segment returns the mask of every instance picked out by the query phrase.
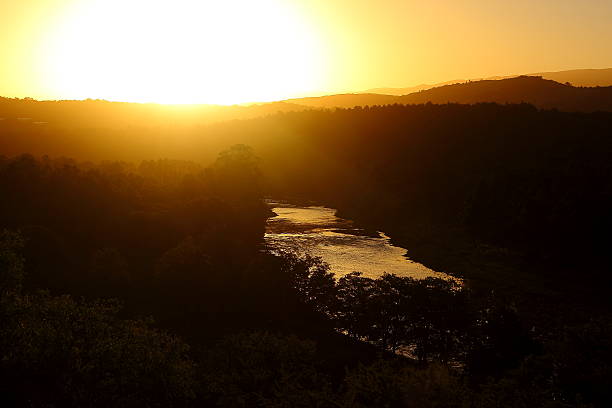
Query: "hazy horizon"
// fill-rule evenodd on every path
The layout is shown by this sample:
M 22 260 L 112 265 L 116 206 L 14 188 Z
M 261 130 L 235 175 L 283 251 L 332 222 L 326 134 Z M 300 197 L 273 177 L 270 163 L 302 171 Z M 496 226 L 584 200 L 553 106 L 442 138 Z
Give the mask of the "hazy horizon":
M 261 100 L 233 103 L 180 102 L 172 103 L 167 103 L 152 101 L 133 101 L 86 97 L 78 99 L 55 99 L 33 98 L 29 96 L 14 96 L 0 95 L 0 98 L 6 98 L 31 99 L 42 102 L 85 101 L 91 100 L 118 103 L 131 103 L 181 107 L 182 106 L 206 106 L 215 107 L 250 106 L 269 103 L 282 102 L 292 103 L 301 99 L 314 98 L 346 94 L 352 94 L 357 95 L 371 93 L 383 95 L 402 95 L 401 93 L 383 92 L 387 90 L 391 91 L 407 89 L 411 93 L 443 86 L 457 84 L 469 81 L 478 81 L 495 80 L 513 78 L 521 76 L 538 76 L 541 74 L 561 74 L 585 71 L 612 71 L 612 68 L 587 68 L 536 73 L 519 73 L 504 75 L 497 75 L 489 77 L 465 78 L 461 78 L 435 83 L 414 83 L 399 87 L 389 87 L 383 86 L 362 90 L 349 90 L 342 92 L 335 93 L 322 91 L 318 93 L 306 94 L 290 98 L 267 100 Z M 594 85 L 572 85 L 576 86 L 611 86 L 608 82 L 612 82 L 612 75 L 605 83 Z M 544 79 L 551 79 L 557 82 L 566 82 L 553 78 L 548 78 L 544 75 Z
M 166 104 L 217 104 L 226 105 L 274 101 L 302 97 L 355 92 L 384 87 L 405 87 L 449 81 L 578 69 L 612 67 L 612 45 L 602 40 L 611 36 L 612 3 L 604 1 L 577 2 L 572 0 L 531 2 L 469 1 L 459 4 L 446 0 L 431 6 L 410 1 L 386 0 L 373 5 L 366 1 L 288 1 L 268 0 L 256 2 L 237 0 L 218 2 L 183 0 L 176 1 L 26 0 L 18 2 L 6 2 L 0 6 L 0 34 L 5 40 L 0 46 L 5 62 L 0 70 L 0 95 L 50 100 L 99 99 L 130 102 L 150 102 Z

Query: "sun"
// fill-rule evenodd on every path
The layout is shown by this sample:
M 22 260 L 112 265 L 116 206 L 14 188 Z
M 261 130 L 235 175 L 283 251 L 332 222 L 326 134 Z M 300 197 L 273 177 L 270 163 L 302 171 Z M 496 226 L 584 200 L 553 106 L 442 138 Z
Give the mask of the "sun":
M 312 92 L 320 87 L 323 74 L 323 43 L 303 13 L 286 0 L 85 0 L 75 2 L 54 25 L 46 47 L 46 79 L 56 93 L 65 99 L 94 98 L 133 102 L 234 104 L 248 102 L 277 100 Z

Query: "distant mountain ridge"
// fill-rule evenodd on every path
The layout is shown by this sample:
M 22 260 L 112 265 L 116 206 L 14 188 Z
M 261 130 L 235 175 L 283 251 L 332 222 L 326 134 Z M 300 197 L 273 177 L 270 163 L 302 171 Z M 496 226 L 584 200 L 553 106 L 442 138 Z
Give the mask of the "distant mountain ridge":
M 332 107 L 337 108 L 351 108 L 356 106 L 375 105 L 387 105 L 397 103 L 397 96 L 372 93 L 350 93 L 348 94 L 340 94 L 317 97 L 311 97 L 291 99 L 283 101 L 291 105 L 301 106 L 307 108 L 328 108 Z
M 539 76 L 523 76 L 456 83 L 452 81 L 444 85 L 428 89 L 422 89 L 402 96 L 374 93 L 355 93 L 290 99 L 282 101 L 231 106 L 211 105 L 166 106 L 162 105 L 102 101 L 98 100 L 72 101 L 38 101 L 30 99 L 0 98 L 0 130 L 15 126 L 16 121 L 20 120 L 21 125 L 50 125 L 68 128 L 120 128 L 128 126 L 165 126 L 179 123 L 185 126 L 200 126 L 223 121 L 255 118 L 279 113 L 318 109 L 352 108 L 358 106 L 374 106 L 398 104 L 451 103 L 470 104 L 485 102 L 504 104 L 509 103 L 529 103 L 539 108 L 589 112 L 596 111 L 612 111 L 612 86 L 586 87 L 574 86 L 578 83 L 604 83 L 608 79 L 612 84 L 612 69 L 600 70 L 576 70 L 546 74 L 555 77 L 557 81 Z
M 547 72 L 532 74 L 528 74 L 531 76 L 541 76 L 545 79 L 548 79 L 562 83 L 568 82 L 574 86 L 579 87 L 603 87 L 612 86 L 612 68 L 607 68 L 605 69 L 582 69 L 552 72 Z
M 523 76 L 519 77 L 497 80 L 486 80 L 445 86 L 398 97 L 398 103 L 404 104 L 435 103 L 453 103 L 472 104 L 481 102 L 508 103 L 528 103 L 544 109 L 557 109 L 565 111 L 612 111 L 612 87 L 576 87 L 533 76 Z
M 361 93 L 368 94 L 372 93 L 401 96 L 420 91 L 448 85 L 479 81 L 484 80 L 492 80 L 507 79 L 522 76 L 540 76 L 545 79 L 553 80 L 557 82 L 564 83 L 568 82 L 574 86 L 581 87 L 612 86 L 612 68 L 606 68 L 604 69 L 582 69 L 534 73 L 519 75 L 495 76 L 468 80 L 464 79 L 460 79 L 432 84 L 424 84 L 408 87 L 401 87 L 397 88 L 385 87 L 375 88 L 367 90 Z
M 485 102 L 505 104 L 510 103 L 529 103 L 539 108 L 589 112 L 596 111 L 612 111 L 612 86 L 604 87 L 577 87 L 536 76 L 520 76 L 511 78 L 495 80 L 483 80 L 442 86 L 401 96 L 373 94 L 355 94 L 335 95 L 312 98 L 291 99 L 285 102 L 297 105 L 302 105 L 312 108 L 328 108 L 383 105 L 394 104 L 452 103 L 469 104 Z

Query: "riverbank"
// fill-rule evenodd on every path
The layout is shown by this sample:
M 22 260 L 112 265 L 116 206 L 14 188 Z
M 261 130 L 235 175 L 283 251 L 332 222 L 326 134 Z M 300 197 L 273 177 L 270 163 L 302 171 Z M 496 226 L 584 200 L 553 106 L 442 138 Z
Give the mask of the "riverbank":
M 525 255 L 508 249 L 485 244 L 476 240 L 463 231 L 447 226 L 413 226 L 394 218 L 392 213 L 363 214 L 345 206 L 339 209 L 338 215 L 355 219 L 359 223 L 371 228 L 381 228 L 387 231 L 393 244 L 407 248 L 410 258 L 455 277 L 461 278 L 477 297 L 484 297 L 493 292 L 500 298 L 517 309 L 527 324 L 550 335 L 565 326 L 579 325 L 590 319 L 601 318 L 612 319 L 612 303 L 608 295 L 608 286 L 598 285 L 587 279 L 579 269 L 561 271 L 556 266 L 539 263 L 531 263 Z

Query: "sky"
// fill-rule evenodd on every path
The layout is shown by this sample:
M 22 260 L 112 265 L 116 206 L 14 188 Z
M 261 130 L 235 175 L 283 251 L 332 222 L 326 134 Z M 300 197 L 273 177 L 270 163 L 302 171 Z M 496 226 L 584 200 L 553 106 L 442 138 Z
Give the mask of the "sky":
M 612 0 L 438 0 L 434 1 L 388 0 L 0 0 L 0 95 L 10 97 L 31 97 L 39 99 L 76 99 L 95 98 L 136 102 L 227 104 L 276 100 L 301 96 L 360 91 L 378 87 L 402 87 L 460 79 L 584 68 L 612 68 Z

